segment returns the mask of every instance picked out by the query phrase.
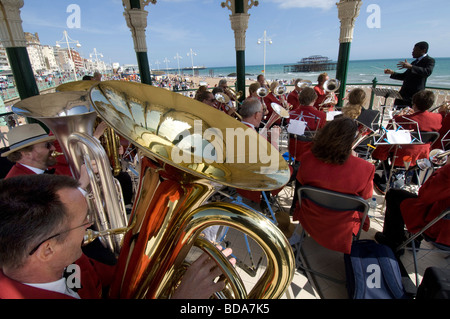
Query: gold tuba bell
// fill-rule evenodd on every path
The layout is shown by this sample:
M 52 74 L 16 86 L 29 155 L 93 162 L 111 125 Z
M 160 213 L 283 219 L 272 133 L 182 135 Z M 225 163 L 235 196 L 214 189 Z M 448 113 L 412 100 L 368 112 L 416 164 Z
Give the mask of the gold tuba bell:
M 170 296 L 183 272 L 185 258 L 192 246 L 199 245 L 218 262 L 228 280 L 230 292 L 226 295 L 236 298 L 277 298 L 282 295 L 292 280 L 294 267 L 293 253 L 287 240 L 280 230 L 265 217 L 240 205 L 228 203 L 203 204 L 217 188 L 225 185 L 238 188 L 257 190 L 270 190 L 282 187 L 289 179 L 289 168 L 277 150 L 255 132 L 248 132 L 249 144 L 243 150 L 234 141 L 236 136 L 229 135 L 230 129 L 246 129 L 246 126 L 216 109 L 197 101 L 163 89 L 139 83 L 115 81 L 103 81 L 90 90 L 90 99 L 100 117 L 125 138 L 134 144 L 139 149 L 140 177 L 139 186 L 130 219 L 133 223 L 126 234 L 117 264 L 117 275 L 109 293 L 114 298 L 166 298 Z M 249 233 L 260 245 L 266 253 L 268 262 L 267 269 L 251 292 L 247 293 L 234 269 L 218 250 L 200 238 L 200 233 L 206 228 L 214 225 L 230 226 Z M 265 164 L 249 161 L 249 145 L 258 145 L 262 152 L 275 152 L 279 162 L 269 173 Z

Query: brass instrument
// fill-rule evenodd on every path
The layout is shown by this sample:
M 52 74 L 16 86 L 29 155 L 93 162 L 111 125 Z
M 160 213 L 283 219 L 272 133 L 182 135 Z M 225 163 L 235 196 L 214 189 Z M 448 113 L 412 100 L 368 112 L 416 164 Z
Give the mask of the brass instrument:
M 365 139 L 375 135 L 377 133 L 369 127 L 365 125 L 358 121 L 356 121 L 356 122 L 358 126 L 356 135 L 352 145 L 352 150 L 353 150 L 361 144 Z
M 287 91 L 286 86 L 280 84 L 275 87 L 273 91 L 274 95 L 279 96 L 284 95 L 286 92 Z
M 216 101 L 220 103 L 225 105 L 229 103 L 231 99 L 230 98 L 227 94 L 220 92 L 219 92 L 215 94 L 215 97 Z M 231 116 L 235 116 L 237 120 L 242 121 L 242 117 L 238 112 L 234 111 L 231 115 L 230 113 Z
M 429 156 L 430 160 L 433 164 L 441 166 L 447 163 L 448 156 L 450 154 L 450 150 L 445 151 L 440 149 L 432 149 L 434 150 L 430 151 Z
M 305 88 L 306 87 L 310 87 L 312 86 L 312 82 L 309 80 L 303 80 L 298 82 L 297 81 L 296 88 L 301 89 Z
M 271 106 L 273 111 L 270 117 L 267 121 L 263 128 L 268 130 L 276 121 L 282 117 L 283 118 L 289 118 L 289 114 L 288 110 L 287 110 L 280 105 L 276 103 L 271 103 Z
M 269 94 L 269 90 L 268 89 L 264 87 L 261 87 L 256 90 L 256 95 L 257 93 L 258 97 L 264 98 L 265 97 Z
M 324 100 L 319 106 L 323 106 L 329 104 L 334 104 L 335 100 L 335 92 L 339 89 L 340 85 L 340 81 L 336 79 L 330 79 L 324 82 L 324 91 L 329 93 L 327 95 L 327 96 Z
M 133 143 L 139 150 L 140 175 L 139 188 L 130 218 L 136 222 L 126 233 L 117 264 L 117 274 L 109 292 L 113 298 L 165 298 L 170 296 L 185 268 L 184 261 L 192 245 L 199 245 L 218 262 L 227 279 L 231 296 L 237 298 L 278 298 L 283 294 L 293 277 L 294 261 L 291 247 L 282 232 L 266 218 L 246 207 L 229 203 L 214 203 L 202 205 L 219 185 L 255 190 L 270 190 L 279 188 L 286 184 L 290 175 L 288 166 L 277 150 L 255 132 L 248 132 L 249 144 L 241 151 L 232 137 L 225 133 L 227 129 L 247 129 L 245 125 L 200 102 L 166 90 L 141 83 L 114 81 L 103 81 L 91 89 L 90 98 L 99 116 L 124 137 Z M 261 245 L 267 256 L 268 264 L 266 271 L 250 293 L 246 293 L 241 281 L 228 261 L 212 245 L 201 241 L 200 234 L 205 228 L 214 225 L 225 225 L 247 232 Z M 268 152 L 280 161 L 268 174 L 268 166 L 260 161 L 250 162 L 249 145 L 258 145 L 263 152 Z
M 57 157 L 63 155 L 65 155 L 61 152 L 54 151 L 49 155 L 52 157 Z
M 232 100 L 237 101 L 242 97 L 243 93 L 241 91 L 237 92 L 233 89 L 230 87 L 226 87 L 224 90 L 227 95 L 229 95 L 229 96 Z
M 110 128 L 106 128 L 101 140 L 102 145 L 104 148 L 112 166 L 113 171 L 113 175 L 116 176 L 121 172 L 122 168 L 119 152 L 120 144 L 120 137 L 115 133 L 113 129 L 109 127 Z M 88 91 L 91 87 L 100 81 L 86 80 L 81 80 L 79 81 L 67 82 L 56 87 L 56 92 L 84 91 Z M 99 121 L 95 121 L 94 128 L 98 125 Z
M 53 132 L 59 143 L 74 178 L 79 179 L 81 166 L 85 164 L 90 179 L 90 183 L 87 190 L 89 194 L 87 200 L 90 211 L 94 213 L 94 227 L 101 232 L 106 229 L 126 227 L 127 223 L 126 212 L 120 184 L 111 174 L 111 167 L 103 148 L 97 140 L 91 136 L 97 115 L 90 103 L 86 91 L 81 92 L 57 92 L 34 96 L 23 100 L 15 104 L 12 108 L 13 112 L 22 116 L 34 118 L 42 122 Z M 119 235 L 101 239 L 103 245 L 115 253 L 119 252 L 123 235 Z M 91 164 L 92 159 L 96 163 L 98 174 L 94 171 Z

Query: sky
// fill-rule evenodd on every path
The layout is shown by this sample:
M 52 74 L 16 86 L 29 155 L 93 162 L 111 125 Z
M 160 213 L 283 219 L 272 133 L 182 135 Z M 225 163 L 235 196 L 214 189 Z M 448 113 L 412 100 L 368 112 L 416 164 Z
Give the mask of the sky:
M 156 4 L 148 4 L 145 8 L 148 12 L 146 35 L 149 62 L 152 69 L 167 68 L 188 67 L 193 64 L 209 67 L 234 66 L 236 62 L 234 34 L 231 28 L 229 9 L 221 7 L 221 0 L 158 0 Z M 291 64 L 311 55 L 323 55 L 337 61 L 339 46 L 340 23 L 336 4 L 337 0 L 260 0 L 258 5 L 249 9 L 250 17 L 246 34 L 245 65 L 262 65 L 264 61 L 264 42 L 266 50 L 265 58 L 266 64 Z M 429 54 L 434 57 L 450 57 L 450 20 L 448 14 L 448 0 L 363 0 L 359 15 L 355 22 L 354 38 L 351 45 L 350 60 L 360 60 L 394 58 L 409 59 L 415 42 L 426 41 L 430 44 Z M 77 41 L 82 45 L 78 50 L 83 57 L 87 58 L 96 51 L 106 63 L 137 64 L 131 32 L 126 24 L 122 0 L 25 0 L 21 12 L 24 32 L 38 33 L 42 45 L 54 45 L 63 39 L 63 30 L 67 31 L 72 41 Z M 266 40 L 258 44 L 258 39 L 263 39 L 265 30 L 267 35 Z M 60 47 L 68 47 L 63 40 Z M 188 55 L 192 49 L 194 55 Z

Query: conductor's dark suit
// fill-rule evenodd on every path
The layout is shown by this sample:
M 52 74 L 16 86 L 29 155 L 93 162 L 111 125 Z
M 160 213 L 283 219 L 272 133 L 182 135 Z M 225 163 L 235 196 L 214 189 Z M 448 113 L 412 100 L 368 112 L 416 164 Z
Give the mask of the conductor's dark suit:
M 403 73 L 395 73 L 390 76 L 390 78 L 403 81 L 403 84 L 399 92 L 403 99 L 402 100 L 398 99 L 394 100 L 394 105 L 403 105 L 412 106 L 411 103 L 412 97 L 415 93 L 425 89 L 427 79 L 431 74 L 434 68 L 435 64 L 435 60 L 427 55 L 418 62 L 416 60 L 412 62 L 412 68 L 407 70 Z

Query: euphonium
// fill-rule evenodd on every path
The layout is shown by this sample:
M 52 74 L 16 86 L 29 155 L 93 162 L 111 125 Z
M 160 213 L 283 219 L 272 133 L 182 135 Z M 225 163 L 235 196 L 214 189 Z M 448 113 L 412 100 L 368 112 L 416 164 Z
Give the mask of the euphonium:
M 334 92 L 338 90 L 340 86 L 340 81 L 336 79 L 330 79 L 324 82 L 324 91 L 329 93 L 328 94 L 327 96 L 324 100 L 320 105 L 321 106 L 336 102 L 335 101 L 335 94 Z
M 279 96 L 280 96 L 286 93 L 287 89 L 286 90 L 286 86 L 279 84 L 281 85 L 277 85 L 274 89 L 274 95 Z
M 217 261 L 231 284 L 232 295 L 236 298 L 276 298 L 282 295 L 292 279 L 294 267 L 293 253 L 287 240 L 279 229 L 266 218 L 259 214 L 242 206 L 229 203 L 214 203 L 202 205 L 219 186 L 225 185 L 238 188 L 257 190 L 268 190 L 280 188 L 289 180 L 289 170 L 287 164 L 276 149 L 254 131 L 220 111 L 197 101 L 163 89 L 139 83 L 115 81 L 103 81 L 90 90 L 90 99 L 100 117 L 139 149 L 140 161 L 140 182 L 130 219 L 134 223 L 126 233 L 117 264 L 117 276 L 111 286 L 110 295 L 114 298 L 164 298 L 170 296 L 183 271 L 185 258 L 192 246 L 198 244 Z M 268 261 L 266 271 L 248 295 L 233 268 L 213 246 L 201 241 L 199 235 L 205 228 L 214 225 L 223 225 L 237 228 L 250 234 L 261 246 L 266 253 Z M 249 158 L 255 154 L 249 151 L 250 146 L 256 146 L 263 153 L 274 155 L 278 164 L 268 167 L 260 161 L 252 162 Z M 235 142 L 240 134 L 230 134 L 235 130 L 246 133 L 249 142 L 246 146 Z
M 42 122 L 50 129 L 57 139 L 73 175 L 77 180 L 80 176 L 81 166 L 85 163 L 91 181 L 87 191 L 93 196 L 88 196 L 88 203 L 90 211 L 94 213 L 95 227 L 100 231 L 107 229 L 124 227 L 128 224 L 120 184 L 113 178 L 109 161 L 103 148 L 97 140 L 91 136 L 97 114 L 91 105 L 86 92 L 57 92 L 30 97 L 15 104 L 12 108 L 13 112 L 22 116 L 34 118 Z M 113 252 L 118 254 L 120 248 L 123 235 L 101 238 L 102 243 Z M 97 171 L 92 168 L 91 161 L 96 161 Z
M 289 112 L 284 108 L 280 105 L 272 102 L 271 105 L 273 111 L 270 117 L 267 121 L 263 128 L 265 129 L 269 129 L 276 121 L 282 117 L 285 118 L 289 118 Z
M 258 97 L 265 97 L 269 94 L 269 90 L 268 89 L 264 87 L 261 87 L 256 90 L 256 95 L 257 93 Z
M 309 80 L 303 80 L 298 82 L 297 81 L 296 87 L 299 89 L 303 89 L 303 88 L 312 86 L 312 82 Z

